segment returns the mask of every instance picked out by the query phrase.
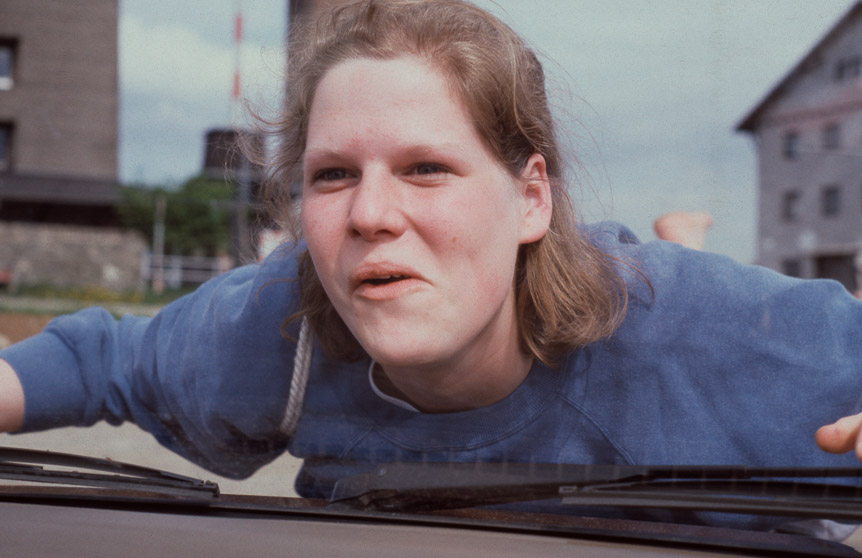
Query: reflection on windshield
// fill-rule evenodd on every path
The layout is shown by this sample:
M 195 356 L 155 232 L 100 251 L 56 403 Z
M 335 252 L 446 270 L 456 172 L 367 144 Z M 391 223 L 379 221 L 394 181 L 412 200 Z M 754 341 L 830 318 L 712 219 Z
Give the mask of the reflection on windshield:
M 585 221 L 576 196 L 578 162 L 567 150 L 568 123 L 553 118 L 547 62 L 506 22 L 471 2 L 370 0 L 321 11 L 299 2 L 290 38 L 285 91 L 274 116 L 262 114 L 252 133 L 211 132 L 206 160 L 223 162 L 219 178 L 205 172 L 175 189 L 131 189 L 89 200 L 106 221 L 103 233 L 89 230 L 76 264 L 119 286 L 127 266 L 96 259 L 134 244 L 156 298 L 115 299 L 56 318 L 32 337 L 11 340 L 0 354 L 0 428 L 21 434 L 5 444 L 104 455 L 80 441 L 100 427 L 112 438 L 152 455 L 131 461 L 200 476 L 245 480 L 221 489 L 329 500 L 353 479 L 389 480 L 398 463 L 411 491 L 386 484 L 349 495 L 371 509 L 399 509 L 397 502 L 419 503 L 420 511 L 457 506 L 506 505 L 515 510 L 576 514 L 610 506 L 618 516 L 772 529 L 792 517 L 856 521 L 859 515 L 856 448 L 861 437 L 862 304 L 853 297 L 857 248 L 839 237 L 840 224 L 860 222 L 845 207 L 843 188 L 815 176 L 818 165 L 801 166 L 819 114 L 790 94 L 787 101 L 770 96 L 739 126 L 760 139 L 762 215 L 756 251 L 763 266 L 746 265 L 716 253 L 710 244 L 728 224 L 714 207 L 641 206 L 659 241 L 614 220 Z M 48 259 L 32 257 L 1 264 L 11 290 L 34 297 L 56 287 L 35 284 Z M 0 123 L 14 134 L 9 183 L 61 187 L 27 168 L 23 125 L 0 114 Z M 67 197 L 59 208 L 21 197 L 5 215 L 41 215 L 43 228 L 81 226 L 56 220 L 78 201 Z M 20 226 L 34 238 L 32 252 L 75 254 L 67 229 L 51 237 Z M 787 93 L 812 81 L 821 67 L 802 64 L 775 90 Z M 15 76 L 24 76 L 29 54 L 0 27 L 0 47 L 12 44 Z M 548 501 L 531 508 L 535 494 L 507 493 L 521 476 L 539 485 Z M 258 230 L 262 237 L 287 239 L 268 254 L 247 258 Z M 831 155 L 844 145 L 839 124 L 832 123 L 820 138 Z M 755 484 L 767 502 L 727 495 L 725 489 Z M 0 95 L 17 103 L 28 83 L 16 79 Z M 851 57 L 842 62 L 837 88 L 857 77 Z M 538 471 L 587 464 L 549 481 Z M 176 454 L 182 463 L 165 466 L 156 444 Z M 840 467 L 845 489 L 823 484 Z M 779 467 L 817 469 L 804 480 Z M 106 182 L 94 175 L 73 184 L 82 189 Z M 235 41 L 239 58 L 243 18 L 236 16 Z M 171 285 L 184 287 L 183 296 L 167 302 Z M 816 205 L 825 228 L 807 221 Z M 427 492 L 455 470 L 455 482 Z M 841 20 L 856 25 L 858 6 Z M 606 466 L 623 477 L 596 476 Z M 760 519 L 761 505 L 780 518 Z M 806 183 L 822 187 L 813 202 Z M 122 219 L 134 242 L 117 230 Z M 857 106 L 841 95 L 842 110 Z M 722 466 L 708 474 L 696 466 Z M 831 53 L 829 40 L 816 53 Z

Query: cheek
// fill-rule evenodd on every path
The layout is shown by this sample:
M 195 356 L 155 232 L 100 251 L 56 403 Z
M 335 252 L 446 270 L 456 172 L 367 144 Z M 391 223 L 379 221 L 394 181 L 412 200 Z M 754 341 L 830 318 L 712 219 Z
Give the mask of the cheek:
M 486 301 L 495 300 L 506 294 L 511 287 L 518 250 L 517 230 L 512 225 L 510 217 L 503 212 L 475 210 L 460 220 L 439 221 L 446 224 L 439 235 L 443 264 L 453 276 L 465 298 Z
M 332 215 L 328 215 L 330 212 L 326 204 L 313 200 L 308 200 L 304 199 L 302 204 L 300 221 L 302 229 L 302 233 L 307 242 L 312 255 L 320 249 L 329 245 L 334 233 L 336 225 Z
M 451 220 L 448 225 L 450 245 L 455 249 L 467 252 L 476 263 L 497 268 L 507 263 L 517 251 L 519 226 L 518 215 L 518 207 L 510 195 L 506 193 L 498 196 L 476 196 L 459 206 L 457 218 Z
M 483 262 L 477 264 L 475 269 L 479 270 L 474 276 L 474 284 L 477 291 L 474 295 L 477 300 L 481 299 L 491 303 L 506 297 L 513 287 L 515 260 L 508 251 L 499 251 L 496 258 L 485 258 Z
M 474 274 L 475 287 L 478 291 L 475 296 L 496 299 L 507 295 L 512 286 L 519 246 L 518 237 L 518 215 L 515 206 L 508 197 L 486 199 L 483 203 L 472 206 L 482 208 L 472 213 L 473 220 L 469 230 L 461 230 L 457 235 L 457 242 L 452 245 L 457 246 L 462 243 L 469 245 L 468 251 L 471 270 Z
M 307 244 L 308 251 L 318 276 L 325 289 L 329 292 L 331 279 L 334 275 L 337 257 L 338 243 L 336 238 L 338 226 L 333 216 L 328 216 L 325 204 L 309 203 L 302 202 L 301 224 L 303 236 Z

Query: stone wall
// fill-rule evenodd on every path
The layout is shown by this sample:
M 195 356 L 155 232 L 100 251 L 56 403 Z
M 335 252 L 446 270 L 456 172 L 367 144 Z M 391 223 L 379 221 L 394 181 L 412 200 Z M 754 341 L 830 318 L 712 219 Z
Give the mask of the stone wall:
M 0 222 L 0 271 L 11 270 L 11 283 L 8 288 L 12 291 L 20 285 L 49 285 L 62 288 L 77 287 L 100 287 L 118 291 L 141 290 L 144 286 L 141 274 L 142 261 L 147 248 L 145 240 L 139 233 L 114 229 L 22 223 Z

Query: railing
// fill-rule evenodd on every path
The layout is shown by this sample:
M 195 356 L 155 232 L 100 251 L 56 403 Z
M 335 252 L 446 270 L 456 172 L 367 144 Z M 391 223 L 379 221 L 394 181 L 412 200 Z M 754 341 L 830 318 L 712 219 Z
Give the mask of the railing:
M 159 290 L 164 287 L 175 289 L 191 284 L 200 284 L 227 271 L 233 267 L 233 260 L 229 257 L 211 257 L 166 255 L 160 258 L 156 255 L 145 253 L 142 263 L 142 278 L 153 286 L 154 290 Z

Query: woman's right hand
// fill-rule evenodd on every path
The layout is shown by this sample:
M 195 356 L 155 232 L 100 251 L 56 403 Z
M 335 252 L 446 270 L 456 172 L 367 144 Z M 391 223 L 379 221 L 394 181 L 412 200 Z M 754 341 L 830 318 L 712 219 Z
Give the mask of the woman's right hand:
M 23 422 L 24 414 L 24 404 L 25 402 L 23 388 L 17 374 L 11 366 L 4 360 L 0 359 L 0 431 L 5 432 L 14 432 L 20 429 Z

